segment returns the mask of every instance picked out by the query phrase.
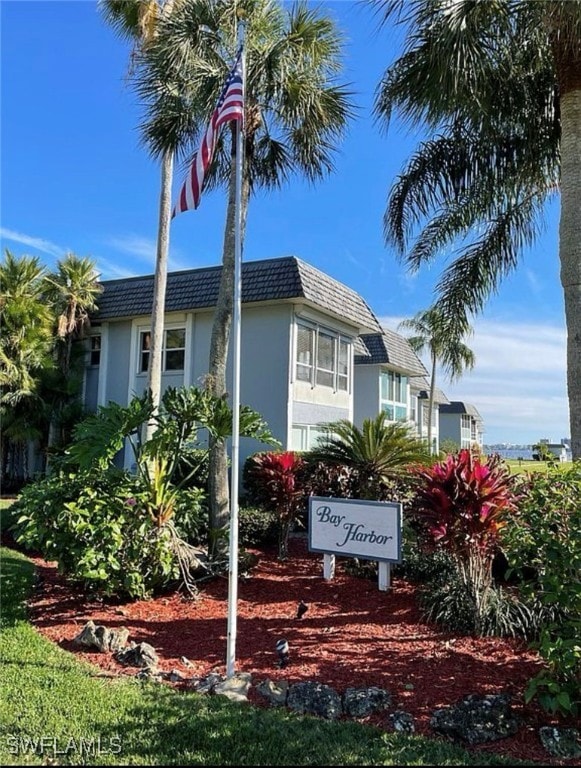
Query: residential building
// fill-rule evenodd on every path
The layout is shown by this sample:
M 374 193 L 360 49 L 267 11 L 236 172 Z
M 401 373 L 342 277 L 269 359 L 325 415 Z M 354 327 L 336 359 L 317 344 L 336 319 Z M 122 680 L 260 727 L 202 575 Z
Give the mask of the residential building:
M 320 432 L 320 424 L 342 419 L 354 419 L 354 349 L 360 334 L 381 333 L 381 327 L 368 305 L 355 291 L 294 256 L 242 263 L 241 356 L 240 401 L 256 409 L 285 448 L 305 450 L 313 446 Z M 111 401 L 125 404 L 145 390 L 151 337 L 150 320 L 153 298 L 153 275 L 103 282 L 103 291 L 87 343 L 88 364 L 85 380 L 85 402 L 92 410 Z M 167 284 L 162 386 L 202 385 L 207 374 L 213 313 L 218 294 L 221 266 L 169 273 Z M 254 441 L 242 439 L 240 446 L 240 460 L 263 446 Z M 226 380 L 231 381 L 231 367 L 229 363 Z M 127 452 L 124 463 L 131 461 Z
M 481 449 L 483 445 L 483 421 L 478 411 L 474 405 L 460 401 L 452 401 L 447 404 L 442 404 L 439 408 L 439 435 L 440 441 L 447 439 L 454 441 L 461 448 L 469 448 L 476 446 Z
M 553 442 L 548 438 L 539 439 L 539 444 L 543 446 L 544 449 L 548 450 L 557 461 L 562 462 L 568 461 L 569 457 L 567 445 L 563 439 L 560 444 Z M 533 458 L 539 458 L 539 452 L 534 450 L 536 446 L 533 445 Z
M 354 406 L 354 424 L 361 426 L 365 418 L 375 418 L 382 410 L 387 421 L 392 422 L 398 421 L 416 422 L 415 400 L 412 395 L 413 383 L 418 377 L 422 379 L 427 373 L 423 364 L 411 348 L 407 339 L 394 331 L 384 328 L 378 333 L 361 335 L 355 349 Z
M 426 440 L 428 439 L 429 410 L 429 393 L 430 385 L 428 381 L 425 377 L 411 379 L 411 413 L 413 422 L 416 426 L 416 430 L 419 437 Z M 451 403 L 441 388 L 435 387 L 431 418 L 432 422 L 431 436 L 432 442 L 432 453 L 437 454 L 440 449 L 440 407 Z

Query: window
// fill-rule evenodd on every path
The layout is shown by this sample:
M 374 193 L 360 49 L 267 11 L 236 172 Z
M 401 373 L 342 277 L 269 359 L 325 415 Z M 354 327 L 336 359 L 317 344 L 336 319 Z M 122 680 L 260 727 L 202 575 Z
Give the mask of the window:
M 319 332 L 318 336 L 317 355 L 317 362 L 316 383 L 323 386 L 334 387 L 335 365 L 335 338 L 325 333 Z
M 163 371 L 183 371 L 185 362 L 185 337 L 186 333 L 184 328 L 166 330 L 164 336 L 164 344 L 162 354 L 163 363 L 162 365 Z M 151 331 L 143 331 L 140 335 L 140 351 L 139 372 L 144 373 L 148 371 L 151 345 Z
M 339 356 L 337 374 L 337 390 L 348 391 L 349 371 L 350 348 L 350 344 L 340 337 L 339 342 Z
M 317 446 L 318 440 L 326 434 L 326 430 L 318 426 L 310 425 L 292 424 L 291 446 L 290 450 L 299 451 L 307 451 Z
M 408 419 L 408 408 L 407 397 L 408 381 L 407 377 L 392 371 L 385 371 L 380 374 L 380 400 L 381 409 L 385 414 L 386 419 L 390 421 L 399 421 Z
M 164 369 L 167 371 L 180 370 L 184 370 L 185 356 L 185 329 L 175 329 L 165 331 L 165 362 Z
M 315 342 L 315 330 L 299 324 L 297 336 L 297 380 L 312 382 L 313 365 Z
M 311 386 L 323 386 L 347 392 L 349 387 L 351 349 L 351 340 L 317 326 L 309 326 L 298 323 L 297 328 L 296 379 L 311 383 Z
M 461 438 L 469 440 L 471 436 L 471 420 L 470 416 L 466 414 L 461 414 Z
M 95 335 L 90 337 L 90 345 L 89 360 L 91 366 L 100 366 L 101 348 L 101 335 Z

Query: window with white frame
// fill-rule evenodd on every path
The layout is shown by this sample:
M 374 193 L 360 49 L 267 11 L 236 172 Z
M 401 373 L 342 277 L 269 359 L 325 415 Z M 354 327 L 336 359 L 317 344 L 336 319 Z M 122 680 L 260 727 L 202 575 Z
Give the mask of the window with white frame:
M 410 414 L 409 419 L 417 424 L 418 412 L 418 396 L 412 396 L 410 400 Z
M 316 425 L 293 424 L 291 438 L 291 450 L 298 451 L 305 451 L 310 450 L 316 447 L 320 438 L 326 434 L 326 430 Z
M 317 325 L 308 325 L 298 322 L 297 328 L 296 363 L 296 380 L 308 382 L 313 386 L 322 386 L 345 392 L 349 391 L 351 348 L 351 339 Z
M 470 441 L 471 437 L 471 427 L 472 421 L 470 416 L 466 414 L 461 414 L 461 439 L 465 440 Z
M 164 372 L 183 371 L 185 363 L 185 345 L 186 333 L 185 328 L 177 328 L 173 329 L 167 329 L 164 334 L 164 343 L 162 353 L 162 368 Z M 148 369 L 151 350 L 151 331 L 142 331 L 140 334 L 140 348 L 139 373 L 145 373 Z
M 387 420 L 392 421 L 406 420 L 408 417 L 408 401 L 407 397 L 408 387 L 408 381 L 407 377 L 399 373 L 392 371 L 385 371 L 380 374 L 380 408 L 385 414 Z

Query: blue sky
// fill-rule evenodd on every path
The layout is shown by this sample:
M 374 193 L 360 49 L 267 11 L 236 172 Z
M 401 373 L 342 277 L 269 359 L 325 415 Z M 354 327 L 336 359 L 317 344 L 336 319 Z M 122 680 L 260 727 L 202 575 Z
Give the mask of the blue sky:
M 94 259 L 104 278 L 153 273 L 159 184 L 159 169 L 139 142 L 140 108 L 127 80 L 129 45 L 117 39 L 101 18 L 93 0 L 0 0 L 1 48 L 1 167 L 0 236 L 2 250 L 38 255 L 48 267 L 68 250 Z M 373 95 L 384 68 L 398 51 L 398 39 L 388 27 L 380 30 L 370 10 L 347 0 L 324 3 L 347 37 L 344 79 L 355 93 L 358 113 L 336 155 L 336 172 L 314 188 L 297 178 L 281 191 L 251 200 L 244 254 L 245 261 L 294 254 L 359 291 L 386 326 L 396 329 L 398 321 L 428 307 L 432 300 L 432 290 L 445 260 L 411 277 L 382 239 L 382 218 L 389 188 L 421 136 L 394 122 L 387 134 L 379 129 L 372 116 Z M 450 398 L 471 401 L 484 417 L 486 442 L 531 443 L 545 436 L 556 441 L 569 434 L 566 383 L 564 310 L 558 263 L 558 203 L 548 208 L 545 227 L 536 247 L 523 255 L 519 271 L 509 278 L 474 324 L 475 334 L 468 342 L 477 356 L 474 370 L 452 385 L 441 374 L 438 383 Z M 198 210 L 176 217 L 171 230 L 170 269 L 186 269 L 220 263 L 225 206 L 224 192 L 206 193 Z M 177 167 L 175 190 L 181 185 L 182 169 Z

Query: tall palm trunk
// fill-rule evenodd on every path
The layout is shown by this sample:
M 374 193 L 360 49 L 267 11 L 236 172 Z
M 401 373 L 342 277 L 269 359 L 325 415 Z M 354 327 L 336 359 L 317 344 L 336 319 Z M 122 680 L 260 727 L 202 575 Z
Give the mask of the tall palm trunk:
M 161 166 L 161 183 L 157 246 L 156 265 L 153 300 L 149 366 L 148 371 L 148 386 L 154 406 L 154 415 L 157 413 L 161 397 L 161 384 L 164 331 L 164 325 L 170 221 L 171 213 L 171 193 L 173 169 L 173 154 L 170 150 L 163 154 Z M 147 425 L 145 432 L 145 440 L 149 439 L 155 430 L 155 421 L 151 420 Z
M 213 395 L 224 398 L 227 394 L 226 370 L 233 311 L 234 271 L 235 265 L 236 207 L 236 194 L 235 173 L 236 167 L 235 140 L 233 135 L 228 203 L 224 239 L 222 268 L 218 299 L 214 315 L 209 358 L 209 371 L 207 387 Z M 214 557 L 225 548 L 225 537 L 220 534 L 225 532 L 229 521 L 229 504 L 228 463 L 226 440 L 210 438 L 209 471 L 209 502 L 210 554 Z M 249 192 L 249 182 L 246 174 L 243 174 L 241 197 L 241 239 L 244 235 Z
M 567 379 L 570 420 L 572 459 L 581 458 L 581 240 L 579 223 L 581 219 L 581 66 L 576 67 L 578 76 L 569 89 L 563 89 L 560 102 L 561 120 L 561 211 L 559 232 L 560 274 L 564 294 L 567 334 Z

